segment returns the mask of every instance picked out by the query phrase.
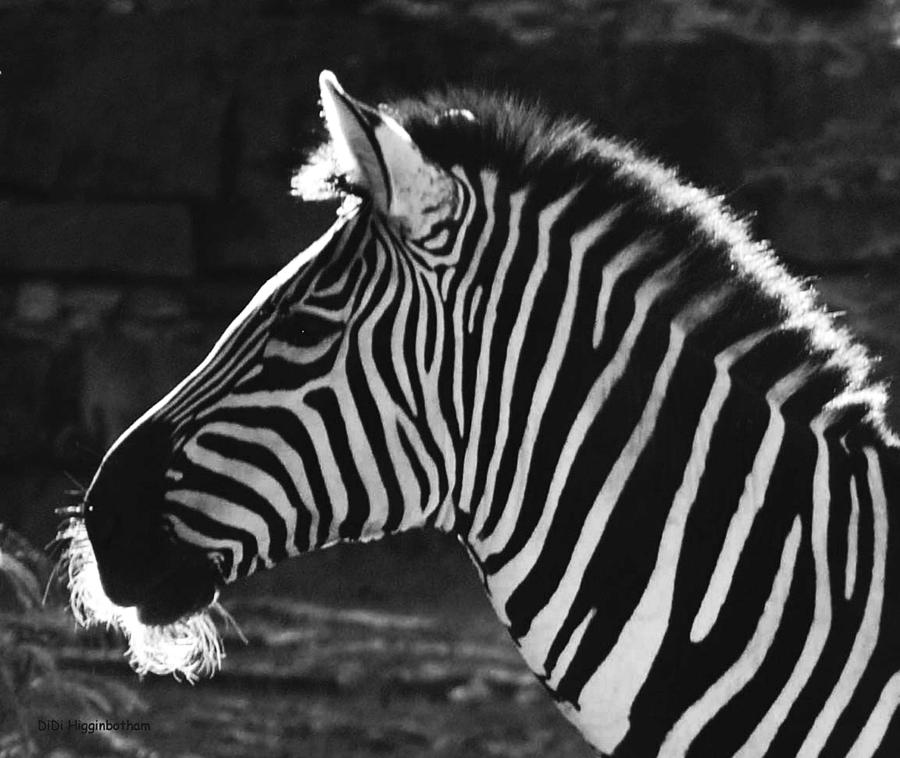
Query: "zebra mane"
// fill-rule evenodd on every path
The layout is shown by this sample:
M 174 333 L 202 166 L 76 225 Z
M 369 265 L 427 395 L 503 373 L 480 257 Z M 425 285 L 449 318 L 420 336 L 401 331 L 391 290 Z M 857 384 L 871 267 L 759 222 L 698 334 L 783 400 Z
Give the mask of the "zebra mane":
M 644 155 L 631 144 L 597 135 L 587 122 L 551 116 L 544 108 L 513 95 L 453 88 L 379 106 L 405 128 L 426 158 L 446 169 L 459 165 L 470 170 L 493 170 L 514 186 L 539 180 L 543 195 L 561 194 L 580 184 L 587 190 L 602 188 L 604 196 L 638 207 L 656 230 L 673 230 L 680 243 L 693 249 L 693 267 L 687 279 L 694 289 L 732 284 L 738 291 L 733 317 L 787 333 L 783 364 L 804 362 L 813 367 L 824 386 L 822 405 L 864 420 L 884 443 L 900 444 L 885 422 L 886 386 L 872 379 L 876 359 L 823 307 L 810 283 L 789 274 L 766 243 L 754 239 L 745 223 L 718 197 L 683 180 L 675 170 Z M 359 194 L 338 174 L 327 143 L 294 179 L 294 193 L 306 199 Z

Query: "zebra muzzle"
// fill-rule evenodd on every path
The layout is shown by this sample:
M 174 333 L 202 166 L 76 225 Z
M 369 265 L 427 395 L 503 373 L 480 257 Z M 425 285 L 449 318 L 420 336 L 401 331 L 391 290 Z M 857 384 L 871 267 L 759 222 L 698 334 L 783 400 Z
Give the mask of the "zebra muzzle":
M 171 434 L 167 425 L 151 419 L 138 424 L 123 435 L 110 450 L 97 472 L 85 498 L 84 521 L 97 563 L 102 586 L 110 601 L 121 607 L 136 607 L 141 622 L 156 625 L 168 623 L 207 606 L 213 601 L 221 579 L 218 568 L 203 551 L 179 542 L 167 527 L 162 513 L 166 487 L 165 471 L 172 454 Z

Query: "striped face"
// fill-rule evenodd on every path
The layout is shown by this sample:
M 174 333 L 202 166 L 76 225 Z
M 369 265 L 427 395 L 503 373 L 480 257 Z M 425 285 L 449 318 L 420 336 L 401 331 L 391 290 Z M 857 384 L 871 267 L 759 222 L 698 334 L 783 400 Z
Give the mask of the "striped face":
M 333 228 L 262 287 L 197 368 L 126 431 L 108 452 L 86 496 L 84 534 L 68 535 L 78 547 L 73 563 L 90 565 L 103 591 L 77 590 L 80 605 L 111 603 L 114 608 L 134 609 L 139 625 L 171 625 L 208 607 L 222 585 L 300 553 L 341 540 L 366 540 L 434 520 L 449 488 L 445 477 L 448 433 L 435 413 L 442 353 L 444 308 L 440 292 L 441 272 L 447 272 L 462 216 L 462 185 L 456 177 L 426 162 L 400 126 L 348 97 L 328 74 L 322 76 L 322 97 L 339 174 L 358 193 L 346 199 Z M 81 607 L 81 615 L 89 620 L 103 615 Z

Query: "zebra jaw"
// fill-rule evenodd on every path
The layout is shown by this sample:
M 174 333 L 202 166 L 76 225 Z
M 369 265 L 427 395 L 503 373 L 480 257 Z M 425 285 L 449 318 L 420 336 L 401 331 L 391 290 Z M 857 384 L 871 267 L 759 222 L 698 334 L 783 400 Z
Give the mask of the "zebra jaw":
M 208 608 L 167 624 L 157 625 L 144 623 L 140 618 L 138 608 L 120 606 L 110 600 L 103 588 L 96 557 L 83 520 L 73 517 L 60 531 L 58 537 L 66 546 L 60 560 L 60 570 L 67 578 L 71 608 L 76 621 L 83 627 L 103 626 L 116 629 L 124 635 L 128 646 L 126 655 L 130 665 L 140 676 L 149 673 L 162 675 L 170 674 L 194 684 L 198 678 L 211 676 L 220 669 L 224 655 L 222 640 L 211 612 L 215 612 L 228 623 L 232 618 L 218 603 L 217 589 Z
M 320 74 L 319 81 L 322 109 L 331 140 L 337 170 L 345 179 L 344 183 L 362 190 L 370 197 L 379 212 L 399 225 L 411 239 L 423 238 L 440 222 L 454 217 L 460 200 L 458 183 L 450 174 L 425 159 L 405 129 L 392 117 L 353 98 L 346 93 L 332 72 L 326 70 Z

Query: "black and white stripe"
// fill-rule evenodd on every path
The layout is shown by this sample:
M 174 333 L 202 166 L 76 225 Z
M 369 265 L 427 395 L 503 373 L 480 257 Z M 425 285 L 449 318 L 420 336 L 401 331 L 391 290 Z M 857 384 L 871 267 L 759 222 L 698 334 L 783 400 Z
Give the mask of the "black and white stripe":
M 621 147 L 597 142 L 596 170 L 511 177 L 501 169 L 462 158 L 449 169 L 460 196 L 452 217 L 410 240 L 364 200 L 315 246 L 266 285 L 197 370 L 149 413 L 175 429 L 176 453 L 169 469 L 168 516 L 177 536 L 216 555 L 228 580 L 337 540 L 364 540 L 426 524 L 458 534 L 474 559 L 495 609 L 529 664 L 568 716 L 600 752 L 620 756 L 869 756 L 900 751 L 897 550 L 889 505 L 900 481 L 897 448 L 880 427 L 880 390 L 854 375 L 853 345 L 809 302 L 809 295 L 708 196 Z
M 616 205 L 591 220 L 574 213 L 580 191 L 576 188 L 532 211 L 536 219 L 526 236 L 527 188 L 497 202 L 513 225 L 487 283 L 476 373 L 458 507 L 468 518 L 464 536 L 497 611 L 528 661 L 573 720 L 601 752 L 628 755 L 843 755 L 850 735 L 859 734 L 858 755 L 874 754 L 874 735 L 897 706 L 893 682 L 883 682 L 879 654 L 892 662 L 893 639 L 879 637 L 880 622 L 888 611 L 884 599 L 887 511 L 882 461 L 896 455 L 858 416 L 867 409 L 852 392 L 828 394 L 823 361 L 807 351 L 785 352 L 794 335 L 786 322 L 716 330 L 715 323 L 729 317 L 729 303 L 741 300 L 740 284 L 729 279 L 696 289 L 686 273 L 697 250 L 671 248 L 639 228 Z M 868 727 L 857 711 L 868 691 L 884 693 Z M 551 303 L 540 288 L 554 266 L 558 288 Z M 580 312 L 592 309 L 593 330 L 577 329 Z M 603 257 L 604 240 L 614 235 L 620 248 Z M 715 465 L 724 453 L 739 460 L 726 470 Z M 511 247 L 528 268 L 514 275 Z M 870 525 L 865 551 L 860 549 L 861 522 Z M 590 375 L 580 386 L 566 378 L 581 372 Z M 504 301 L 519 304 L 503 317 L 498 314 Z M 540 332 L 553 334 L 547 350 L 541 349 Z M 590 257 L 599 277 L 584 273 Z M 865 588 L 856 586 L 856 574 L 869 577 Z M 729 339 L 710 355 L 707 345 Z

